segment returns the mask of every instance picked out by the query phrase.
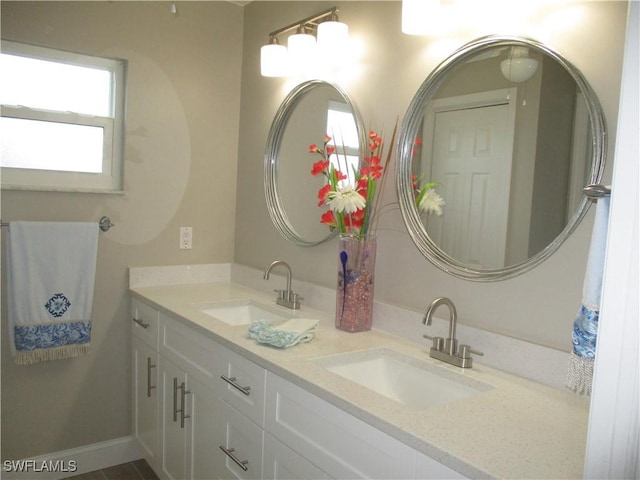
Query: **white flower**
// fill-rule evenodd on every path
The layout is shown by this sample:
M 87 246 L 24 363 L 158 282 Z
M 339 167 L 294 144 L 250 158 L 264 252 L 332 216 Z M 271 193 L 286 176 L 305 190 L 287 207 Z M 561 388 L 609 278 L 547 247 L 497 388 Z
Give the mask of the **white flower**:
M 445 203 L 442 197 L 432 189 L 428 189 L 424 194 L 421 200 L 420 199 L 419 210 L 422 212 L 434 213 L 435 215 L 440 216 L 442 215 L 442 208 L 445 204 Z
M 346 214 L 355 213 L 357 210 L 364 209 L 366 205 L 366 199 L 351 186 L 347 186 L 339 190 L 329 193 L 327 204 L 330 209 L 334 211 Z

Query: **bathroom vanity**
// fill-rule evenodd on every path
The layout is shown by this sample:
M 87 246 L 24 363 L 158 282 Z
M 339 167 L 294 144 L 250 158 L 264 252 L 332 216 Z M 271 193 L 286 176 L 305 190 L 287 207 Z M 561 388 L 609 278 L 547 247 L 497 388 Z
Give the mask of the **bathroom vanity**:
M 304 306 L 296 312 L 277 306 L 274 298 L 240 285 L 223 282 L 132 288 L 133 407 L 133 434 L 142 454 L 162 478 L 582 478 L 588 407 L 587 400 L 477 364 L 465 370 L 429 358 L 426 341 L 424 346 L 375 331 L 352 334 L 334 329 L 332 315 Z M 250 302 L 277 315 L 317 318 L 321 323 L 313 341 L 284 350 L 262 345 L 247 337 L 248 325 L 236 320 L 214 318 L 216 305 L 241 305 Z M 414 392 L 399 392 L 395 399 L 374 384 L 364 387 L 360 377 L 348 377 L 362 367 L 368 372 L 368 362 L 386 362 L 386 368 L 398 368 L 395 377 L 422 371 L 434 379 L 439 395 L 429 395 L 417 377 Z M 450 385 L 463 392 L 460 397 L 447 396 Z

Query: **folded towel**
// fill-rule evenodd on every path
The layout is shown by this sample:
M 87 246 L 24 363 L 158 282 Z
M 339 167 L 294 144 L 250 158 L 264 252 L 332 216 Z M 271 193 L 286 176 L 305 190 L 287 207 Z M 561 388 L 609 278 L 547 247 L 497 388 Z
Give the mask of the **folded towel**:
M 319 324 L 318 320 L 306 318 L 293 318 L 275 327 L 272 322 L 268 320 L 259 320 L 251 324 L 249 328 L 249 337 L 261 343 L 268 344 L 280 348 L 289 348 L 298 344 L 310 341 L 314 336 Z
M 98 238 L 98 223 L 42 222 L 23 222 L 13 221 L 10 225 L 7 244 L 9 334 L 11 350 L 18 364 L 26 365 L 49 360 L 78 357 L 89 352 L 91 326 L 90 322 L 92 307 Z

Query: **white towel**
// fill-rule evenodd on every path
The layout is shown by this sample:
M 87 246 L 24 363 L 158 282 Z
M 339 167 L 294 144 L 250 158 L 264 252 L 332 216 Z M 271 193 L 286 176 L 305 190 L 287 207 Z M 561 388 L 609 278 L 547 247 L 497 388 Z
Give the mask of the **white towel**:
M 306 343 L 313 339 L 319 325 L 319 321 L 315 319 L 303 318 L 293 318 L 275 327 L 272 322 L 268 320 L 258 320 L 250 325 L 249 330 L 249 337 L 256 340 L 260 343 L 267 344 L 280 348 L 289 348 L 300 343 Z
M 583 293 L 582 304 L 578 310 L 573 326 L 572 335 L 573 351 L 570 355 L 567 376 L 565 386 L 576 393 L 583 395 L 591 395 L 593 370 L 595 358 L 604 267 L 609 215 L 609 197 L 603 197 L 598 199 L 589 253 L 583 286 Z
M 17 364 L 26 365 L 43 361 L 75 357 L 89 353 L 90 348 L 91 318 L 98 239 L 98 223 L 42 222 L 26 222 L 12 221 L 10 225 L 7 246 L 9 335 L 12 352 Z

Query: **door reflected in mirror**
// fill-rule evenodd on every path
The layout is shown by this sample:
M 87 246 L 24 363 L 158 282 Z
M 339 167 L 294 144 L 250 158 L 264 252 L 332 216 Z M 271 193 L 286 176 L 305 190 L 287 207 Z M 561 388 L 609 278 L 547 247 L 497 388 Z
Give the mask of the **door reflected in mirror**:
M 527 39 L 486 37 L 462 48 L 439 66 L 425 82 L 414 98 L 403 123 L 397 183 L 403 216 L 412 237 L 422 252 L 444 270 L 462 277 L 477 280 L 495 280 L 512 276 L 532 267 L 555 250 L 574 229 L 588 207 L 581 188 L 600 179 L 604 162 L 604 122 L 597 98 L 581 75 L 569 62 L 539 43 Z M 420 213 L 407 189 L 412 176 L 438 183 L 436 190 L 445 200 L 442 216 Z M 505 75 L 505 63 L 526 50 L 528 63 L 536 65 L 527 75 Z

